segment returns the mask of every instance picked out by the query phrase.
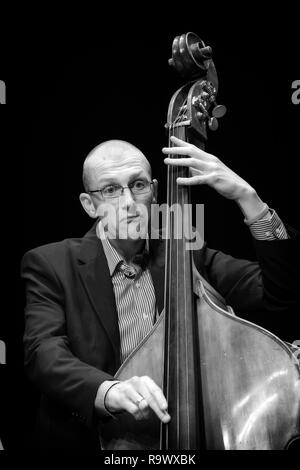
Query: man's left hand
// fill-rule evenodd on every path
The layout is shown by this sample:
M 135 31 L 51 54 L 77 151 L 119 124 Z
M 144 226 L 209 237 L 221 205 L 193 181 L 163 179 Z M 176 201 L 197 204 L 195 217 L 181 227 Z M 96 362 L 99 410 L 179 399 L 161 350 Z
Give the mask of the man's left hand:
M 204 151 L 192 144 L 186 142 L 172 135 L 171 140 L 175 145 L 174 147 L 167 147 L 162 149 L 163 153 L 171 155 L 182 155 L 190 158 L 167 158 L 163 161 L 168 165 L 189 167 L 191 176 L 186 178 L 178 177 L 177 182 L 178 184 L 187 186 L 191 185 L 206 184 L 210 186 L 227 199 L 238 201 L 243 199 L 255 191 L 249 184 L 228 167 L 217 157 Z

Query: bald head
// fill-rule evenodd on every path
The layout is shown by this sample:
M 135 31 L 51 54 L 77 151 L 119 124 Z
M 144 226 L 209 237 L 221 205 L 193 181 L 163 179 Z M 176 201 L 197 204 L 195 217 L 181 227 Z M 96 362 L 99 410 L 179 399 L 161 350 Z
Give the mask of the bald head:
M 151 168 L 149 162 L 140 150 L 132 144 L 122 140 L 110 140 L 97 145 L 87 156 L 83 165 L 83 174 L 82 178 L 85 191 L 96 189 L 97 181 L 99 177 L 111 174 L 118 174 L 122 169 L 126 169 L 130 166 L 135 167 L 142 167 L 151 176 Z

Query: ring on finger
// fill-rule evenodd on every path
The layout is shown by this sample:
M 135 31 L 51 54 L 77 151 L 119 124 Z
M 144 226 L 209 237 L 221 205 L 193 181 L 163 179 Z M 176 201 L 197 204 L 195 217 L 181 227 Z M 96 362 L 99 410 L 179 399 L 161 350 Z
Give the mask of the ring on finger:
M 144 400 L 145 400 L 145 398 L 141 396 L 136 402 L 136 404 L 139 408 L 141 402 Z

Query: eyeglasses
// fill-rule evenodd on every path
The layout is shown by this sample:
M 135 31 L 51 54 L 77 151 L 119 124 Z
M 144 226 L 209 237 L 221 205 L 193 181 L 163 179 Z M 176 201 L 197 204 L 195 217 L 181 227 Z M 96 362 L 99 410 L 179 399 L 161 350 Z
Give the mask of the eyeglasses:
M 88 193 L 93 193 L 100 192 L 103 198 L 107 199 L 120 197 L 123 193 L 125 188 L 129 188 L 132 194 L 136 196 L 142 195 L 150 192 L 153 181 L 149 181 L 140 179 L 134 181 L 127 186 L 116 185 L 116 184 L 106 186 L 105 188 L 97 190 L 88 191 Z

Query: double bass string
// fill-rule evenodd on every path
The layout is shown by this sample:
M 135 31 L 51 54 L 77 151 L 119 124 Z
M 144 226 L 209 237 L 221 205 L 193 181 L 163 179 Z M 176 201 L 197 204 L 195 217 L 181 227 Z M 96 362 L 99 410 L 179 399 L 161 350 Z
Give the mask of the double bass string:
M 181 227 L 181 238 L 179 243 L 182 243 L 181 250 L 178 252 L 182 253 L 183 259 L 183 282 L 185 286 L 187 282 L 186 269 L 185 238 L 185 229 L 184 225 L 186 221 L 185 218 L 185 205 L 184 205 L 187 188 L 181 186 L 179 190 L 179 184 L 177 184 L 177 190 L 181 196 L 176 199 L 180 200 L 182 210 Z M 189 394 L 189 386 L 188 365 L 187 360 L 188 362 L 187 343 L 188 345 L 187 330 L 187 304 L 186 291 L 184 288 L 184 310 L 183 314 L 185 338 L 185 348 L 186 346 L 185 355 L 186 391 L 186 401 L 187 419 L 189 422 L 189 411 L 188 413 L 189 404 L 188 400 Z M 184 167 L 182 168 L 177 167 L 177 177 L 180 172 L 180 176 L 186 176 L 187 171 Z M 184 128 L 180 127 L 181 133 L 179 130 L 180 138 L 185 141 L 186 139 Z M 189 423 L 188 424 L 187 429 L 188 449 L 190 446 Z M 177 305 L 178 316 L 180 314 L 179 309 Z
M 177 333 L 176 338 L 177 342 L 176 347 L 176 379 L 177 395 L 176 393 L 177 401 L 176 411 L 177 413 L 177 431 L 176 435 L 177 447 L 179 447 L 180 423 L 180 400 L 179 377 L 179 368 L 178 366 L 179 362 L 180 348 L 179 340 L 180 336 L 179 303 L 178 297 L 179 291 L 179 284 L 178 286 L 179 278 L 178 272 L 179 262 L 179 246 L 180 240 L 178 239 L 179 229 L 179 218 L 177 212 L 176 223 L 176 231 L 177 235 L 176 246 L 176 269 L 177 282 L 176 297 L 176 321 Z M 177 178 L 179 175 L 179 167 L 175 166 L 174 170 L 175 174 L 175 178 L 176 204 L 176 209 L 178 212 L 179 196 L 179 187 L 177 182 Z M 177 132 L 175 131 L 176 136 L 179 137 L 179 128 L 177 128 Z M 180 158 L 179 154 L 176 158 Z M 180 118 L 177 120 L 180 121 Z
M 178 212 L 178 203 L 183 210 L 184 206 L 184 189 L 177 184 L 177 178 L 184 170 L 176 166 L 168 166 L 167 170 L 168 184 L 167 200 L 168 212 L 166 231 L 167 235 L 166 256 L 166 267 L 168 264 L 168 273 L 165 284 L 167 305 L 165 316 L 167 330 L 167 345 L 171 345 L 171 314 L 175 313 L 176 317 L 176 349 L 175 353 L 176 361 L 172 366 L 175 367 L 175 374 L 176 380 L 175 384 L 176 390 L 176 437 L 177 447 L 179 447 L 180 427 L 180 394 L 179 381 L 180 329 L 179 317 L 180 313 L 178 294 L 180 290 L 178 285 L 179 279 L 178 273 L 180 264 L 179 255 L 179 243 L 184 244 L 183 229 L 183 223 L 182 216 L 179 221 Z M 182 138 L 180 130 L 183 128 L 180 125 L 184 118 L 184 112 L 182 106 L 176 117 L 169 126 L 169 146 L 175 146 L 170 140 L 171 134 Z M 170 385 L 169 381 L 170 375 L 170 356 L 169 349 L 165 348 L 165 359 L 166 363 L 165 372 L 165 391 L 167 400 L 169 401 L 170 395 Z M 177 311 L 172 313 L 172 304 L 171 293 L 174 289 L 171 289 L 173 265 L 176 261 L 176 267 L 175 265 L 177 280 L 176 299 L 174 307 Z M 164 427 L 165 445 L 167 450 L 169 447 L 169 428 L 166 424 Z M 176 226 L 174 222 L 174 210 L 172 219 L 170 209 L 175 201 L 176 205 L 174 209 L 177 217 Z M 180 240 L 176 239 L 176 253 L 174 253 L 174 246 L 175 240 L 174 231 L 180 235 Z M 184 282 L 186 282 L 185 263 L 185 255 L 182 249 L 183 256 Z M 186 296 L 184 293 L 184 303 L 185 307 L 184 320 L 186 327 Z M 186 372 L 188 372 L 188 368 L 186 363 Z M 188 374 L 186 382 L 188 387 Z M 170 159 L 175 156 L 169 155 Z M 186 362 L 188 359 L 186 352 Z M 185 339 L 187 344 L 188 338 Z M 189 395 L 187 393 L 187 401 Z
M 177 178 L 179 174 L 179 167 L 175 166 L 174 170 L 175 176 L 175 181 L 174 181 L 176 196 L 176 232 L 177 236 L 176 245 L 176 278 L 177 282 L 176 297 L 176 326 L 177 330 L 176 339 L 176 386 L 177 394 L 176 392 L 177 402 L 176 410 L 177 414 L 177 422 L 176 420 L 177 428 L 176 438 L 177 440 L 177 447 L 179 447 L 178 445 L 180 425 L 180 400 L 179 379 L 179 366 L 178 368 L 179 360 L 180 349 L 179 340 L 180 335 L 179 312 L 179 304 L 178 297 L 179 287 L 178 283 L 179 279 L 178 273 L 179 259 L 179 252 L 178 248 L 179 242 L 178 238 L 179 230 L 178 232 L 179 227 L 178 206 L 179 199 L 178 195 L 179 191 L 177 182 Z M 174 130 L 174 134 L 179 134 L 175 129 Z
M 182 219 L 176 223 L 181 223 L 181 237 L 177 246 L 177 251 L 182 254 L 183 272 L 183 284 L 186 285 L 188 281 L 187 276 L 187 256 L 190 256 L 190 253 L 186 253 L 185 245 L 186 241 L 186 234 L 185 230 L 187 229 L 189 234 L 190 222 L 191 224 L 189 207 L 184 204 L 190 200 L 190 188 L 185 186 L 179 186 L 177 183 L 176 187 L 177 195 L 177 200 L 182 210 Z M 189 366 L 188 362 L 189 358 L 188 353 L 188 329 L 187 327 L 188 323 L 187 292 L 184 288 L 183 295 L 184 295 L 183 302 L 183 312 L 179 309 L 179 305 L 177 305 L 177 319 L 179 314 L 183 314 L 183 318 L 182 318 L 185 337 L 184 345 L 185 343 L 185 382 L 186 386 L 185 405 L 184 410 L 186 414 L 185 419 L 187 419 L 187 436 L 186 434 L 187 442 L 187 447 L 190 448 L 190 426 L 189 421 L 190 417 L 189 410 L 190 405 L 189 402 Z M 176 177 L 181 176 L 186 177 L 189 171 L 187 167 L 177 167 Z M 180 126 L 176 135 L 186 142 L 185 126 Z M 181 120 L 182 122 L 186 116 L 181 116 Z M 181 250 L 179 250 L 179 243 L 181 244 Z M 181 352 L 178 349 L 178 356 Z M 182 158 L 186 156 L 181 156 L 178 158 Z M 178 255 L 176 259 L 180 259 Z M 179 321 L 176 322 L 179 326 Z
M 171 301 L 170 297 L 171 291 L 170 284 L 171 260 L 170 245 L 171 237 L 170 216 L 170 212 L 167 212 L 166 223 L 166 243 L 165 264 L 166 267 L 168 262 L 168 270 L 166 274 L 165 283 L 165 307 L 167 307 L 165 310 L 165 328 L 167 328 L 167 333 L 168 339 L 167 344 L 170 345 L 170 309 Z M 165 353 L 164 357 L 165 365 L 165 392 L 168 403 L 169 401 L 169 379 L 168 381 L 170 364 L 169 361 L 169 355 L 165 344 Z M 167 171 L 167 180 L 168 184 L 167 191 L 167 206 L 169 209 L 171 200 L 172 190 L 171 178 L 172 178 L 171 168 L 168 166 Z M 168 442 L 168 426 L 161 423 L 161 443 L 160 447 L 163 448 L 163 444 L 162 440 L 163 436 L 163 431 L 165 434 L 165 440 L 164 444 L 166 450 L 169 447 Z M 171 128 L 171 124 L 169 127 L 169 133 L 168 140 L 170 144 Z
M 179 277 L 180 253 L 183 253 L 182 249 L 179 251 L 179 246 L 183 241 L 183 234 L 182 227 L 183 229 L 182 210 L 181 213 L 181 217 L 178 216 L 179 207 L 183 209 L 183 189 L 178 187 L 177 178 L 182 172 L 179 166 L 175 166 L 173 171 L 176 199 L 176 232 L 177 236 L 176 245 L 176 274 L 177 278 L 176 301 L 176 325 L 177 329 L 176 340 L 176 385 L 177 391 L 176 395 L 177 399 L 177 404 L 176 409 L 177 417 L 176 426 L 177 430 L 176 434 L 177 448 L 180 448 L 179 439 L 180 441 L 180 397 L 179 376 L 180 370 L 179 366 L 180 352 L 180 321 L 179 317 L 181 313 L 179 306 Z M 180 124 L 183 119 L 183 108 L 182 106 L 180 112 L 178 115 L 176 121 L 177 126 L 174 129 L 174 135 L 181 138 L 182 137 L 181 132 L 182 128 Z M 183 259 L 183 270 L 185 268 Z M 180 158 L 179 154 L 176 158 Z M 185 281 L 185 274 L 184 276 L 184 283 Z
M 176 173 L 176 167 L 172 167 L 168 166 L 167 172 L 168 178 L 168 182 L 167 205 L 168 209 L 167 218 L 167 240 L 166 254 L 168 265 L 168 274 L 166 277 L 168 280 L 167 292 L 168 298 L 168 307 L 165 313 L 166 317 L 166 326 L 168 329 L 167 333 L 168 337 L 168 347 L 171 342 L 170 334 L 171 336 L 171 295 L 172 289 L 171 289 L 172 257 L 172 250 L 174 234 L 174 229 L 171 218 L 171 213 L 170 208 L 174 199 L 174 173 Z M 165 354 L 166 366 L 166 381 L 165 385 L 166 389 L 166 395 L 167 401 L 169 401 L 170 391 L 169 387 L 170 357 L 169 351 L 166 350 L 167 354 Z M 172 124 L 169 125 L 169 146 L 173 145 L 171 142 L 170 137 L 175 134 L 175 124 L 178 118 L 178 115 Z M 165 445 L 167 450 L 169 447 L 168 431 L 169 431 L 168 425 L 165 425 L 165 436 L 166 440 Z M 172 154 L 168 156 L 172 159 Z

